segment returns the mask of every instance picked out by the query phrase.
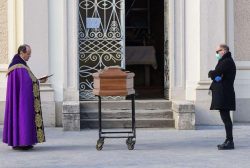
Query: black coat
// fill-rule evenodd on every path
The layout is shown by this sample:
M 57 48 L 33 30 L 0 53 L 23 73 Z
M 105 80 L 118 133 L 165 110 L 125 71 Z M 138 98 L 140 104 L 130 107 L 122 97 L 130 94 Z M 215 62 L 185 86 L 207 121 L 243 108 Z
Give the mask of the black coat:
M 212 90 L 212 101 L 210 109 L 213 110 L 225 110 L 223 109 L 230 110 L 234 110 L 236 109 L 235 104 L 235 99 L 234 82 L 236 74 L 236 67 L 234 61 L 231 56 L 231 52 L 228 52 L 219 60 L 216 66 L 215 70 L 211 70 L 208 75 L 213 81 L 210 87 L 210 90 Z M 215 79 L 216 76 L 221 76 L 222 78 L 221 82 L 216 82 Z

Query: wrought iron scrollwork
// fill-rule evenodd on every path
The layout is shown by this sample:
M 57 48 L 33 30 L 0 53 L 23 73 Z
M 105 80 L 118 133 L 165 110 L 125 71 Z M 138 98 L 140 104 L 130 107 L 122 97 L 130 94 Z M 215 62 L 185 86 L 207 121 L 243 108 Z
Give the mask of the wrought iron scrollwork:
M 125 40 L 124 42 L 125 35 L 123 30 L 125 25 L 123 20 L 125 19 L 123 14 L 124 10 L 124 0 L 79 0 L 79 64 L 80 96 L 80 100 L 90 100 L 94 99 L 94 95 L 92 94 L 93 84 L 92 73 L 96 72 L 100 69 L 102 69 L 108 66 L 117 65 L 121 66 L 122 62 L 124 58 L 124 50 Z M 86 28 L 86 18 L 101 18 L 100 28 Z

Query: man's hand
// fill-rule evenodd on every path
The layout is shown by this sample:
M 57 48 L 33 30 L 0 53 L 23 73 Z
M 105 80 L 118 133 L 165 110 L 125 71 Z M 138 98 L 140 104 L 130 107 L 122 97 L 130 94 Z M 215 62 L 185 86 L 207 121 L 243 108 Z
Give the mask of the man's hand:
M 208 74 L 209 79 L 211 76 L 212 70 L 210 70 Z

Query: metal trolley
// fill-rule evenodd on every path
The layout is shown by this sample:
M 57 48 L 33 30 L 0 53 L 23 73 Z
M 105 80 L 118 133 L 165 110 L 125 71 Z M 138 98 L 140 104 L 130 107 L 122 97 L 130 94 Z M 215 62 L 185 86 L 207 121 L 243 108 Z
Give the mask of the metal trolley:
M 113 131 L 111 132 L 107 131 L 103 131 L 102 124 L 102 112 L 101 103 L 102 105 L 101 97 L 102 96 L 98 95 L 98 106 L 99 124 L 99 139 L 97 140 L 96 149 L 99 150 L 97 151 L 102 150 L 104 143 L 105 138 L 127 138 L 126 141 L 127 146 L 129 150 L 133 150 L 136 142 L 136 136 L 135 119 L 135 94 L 130 94 L 132 95 L 128 95 L 131 97 L 131 101 L 132 121 L 132 126 L 130 131 Z M 125 134 L 122 136 L 111 136 L 115 134 Z M 126 134 L 127 136 L 124 135 Z

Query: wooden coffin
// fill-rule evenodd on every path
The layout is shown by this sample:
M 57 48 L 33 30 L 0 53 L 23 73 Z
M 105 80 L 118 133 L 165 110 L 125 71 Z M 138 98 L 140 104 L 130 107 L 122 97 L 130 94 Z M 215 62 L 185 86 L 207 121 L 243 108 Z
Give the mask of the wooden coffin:
M 93 95 L 106 96 L 124 96 L 128 95 L 136 93 L 135 92 L 133 86 L 134 84 L 133 79 L 135 75 L 136 74 L 126 71 L 125 72 L 120 69 L 120 67 L 116 66 L 111 66 L 113 67 L 108 67 L 104 69 L 97 72 L 98 73 L 93 73 L 94 83 Z

